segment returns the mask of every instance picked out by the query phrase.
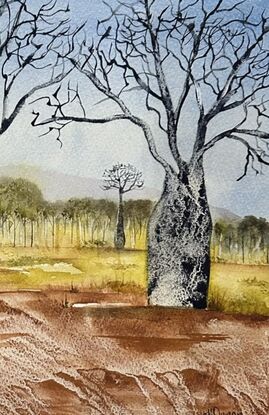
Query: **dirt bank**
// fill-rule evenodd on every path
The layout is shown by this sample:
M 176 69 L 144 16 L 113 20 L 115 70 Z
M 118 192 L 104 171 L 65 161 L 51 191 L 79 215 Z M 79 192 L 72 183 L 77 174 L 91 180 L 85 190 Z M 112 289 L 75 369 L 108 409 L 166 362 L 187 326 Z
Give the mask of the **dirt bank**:
M 268 320 L 262 317 L 231 316 L 215 312 L 141 307 L 98 307 L 80 308 L 64 307 L 61 298 L 47 293 L 21 292 L 0 294 L 0 414 L 39 415 L 109 415 L 115 414 L 184 415 L 199 414 L 214 408 L 225 413 L 231 411 L 244 414 L 267 415 L 268 409 L 266 383 L 266 364 L 268 356 Z M 84 298 L 86 302 L 92 299 Z

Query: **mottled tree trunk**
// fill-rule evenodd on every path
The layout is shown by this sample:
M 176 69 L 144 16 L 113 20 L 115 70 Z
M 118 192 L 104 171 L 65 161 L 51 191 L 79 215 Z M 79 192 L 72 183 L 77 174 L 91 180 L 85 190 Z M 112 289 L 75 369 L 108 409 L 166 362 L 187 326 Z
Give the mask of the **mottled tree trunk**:
M 207 304 L 207 296 L 210 272 L 210 242 L 212 230 L 212 224 L 206 192 L 202 166 L 190 173 L 186 167 L 179 176 L 175 173 L 166 174 L 163 192 L 161 197 L 153 212 L 149 224 L 148 239 L 149 243 L 148 262 L 148 288 L 149 304 L 153 305 L 193 307 L 198 308 L 205 308 Z
M 126 240 L 125 236 L 124 225 L 123 204 L 123 197 L 121 192 L 119 192 L 119 203 L 118 207 L 117 220 L 115 232 L 114 237 L 114 244 L 116 249 L 123 249 L 125 245 Z

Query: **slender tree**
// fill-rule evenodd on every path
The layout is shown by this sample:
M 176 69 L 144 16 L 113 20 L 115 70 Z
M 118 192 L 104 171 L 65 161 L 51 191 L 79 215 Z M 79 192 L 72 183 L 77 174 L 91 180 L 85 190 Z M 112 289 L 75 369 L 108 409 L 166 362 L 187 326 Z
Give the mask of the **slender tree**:
M 234 246 L 235 243 L 236 229 L 235 225 L 231 223 L 228 223 L 226 229 L 226 241 L 230 258 L 231 259 Z
M 251 217 L 244 217 L 244 218 L 240 223 L 238 226 L 238 235 L 241 247 L 242 257 L 242 262 L 245 263 L 246 261 L 246 249 L 248 244 L 249 246 L 250 226 L 250 222 L 249 218 Z
M 88 115 L 78 90 L 66 95 L 57 90 L 53 99 L 43 101 L 52 111 L 52 116 L 45 119 L 40 116 L 40 109 L 34 111 L 33 125 L 48 126 L 48 132 L 57 132 L 70 122 L 77 122 L 101 124 L 119 121 L 129 122 L 140 128 L 143 133 L 151 155 L 163 169 L 165 175 L 163 193 L 151 216 L 149 227 L 148 256 L 148 292 L 150 304 L 184 306 L 206 308 L 210 269 L 210 245 L 212 226 L 204 176 L 204 159 L 207 152 L 221 142 L 236 143 L 246 152 L 244 169 L 240 181 L 251 167 L 259 174 L 261 164 L 268 165 L 268 143 L 269 135 L 263 123 L 269 118 L 268 103 L 264 96 L 268 86 L 269 61 L 268 44 L 269 22 L 264 11 L 258 17 L 249 6 L 247 0 L 215 0 L 213 5 L 205 0 L 195 0 L 191 2 L 144 0 L 125 2 L 115 0 L 117 4 L 114 8 L 108 5 L 108 16 L 97 23 L 96 36 L 92 39 L 82 39 L 77 56 L 72 54 L 67 57 L 84 79 L 104 95 L 104 100 L 109 100 L 118 111 L 103 117 L 92 117 Z M 139 116 L 128 97 L 135 93 L 140 95 L 140 105 L 156 116 L 159 131 L 154 134 L 146 116 Z M 190 107 L 193 112 L 194 133 L 187 138 L 183 122 L 184 116 Z M 188 160 L 182 156 L 181 144 L 188 140 L 193 152 Z M 161 137 L 168 145 L 168 150 L 162 151 L 156 144 L 156 136 Z M 75 99 L 81 105 L 81 115 L 72 107 Z M 225 122 L 215 122 L 222 116 Z M 211 127 L 218 125 L 218 130 Z
M 266 222 L 264 225 L 263 236 L 264 234 L 264 246 L 266 259 L 266 263 L 269 264 L 269 222 Z
M 259 245 L 260 250 L 263 250 L 265 258 L 266 263 L 268 264 L 269 262 L 269 224 L 265 218 L 262 218 L 260 217 L 257 222 L 257 229 L 260 236 L 260 247 Z
M 117 215 L 117 207 L 115 202 L 105 199 L 101 199 L 100 202 L 100 209 L 101 213 L 100 217 L 101 235 L 101 243 L 104 244 L 107 242 L 107 234 L 110 229 L 111 229 L 115 222 L 115 219 Z
M 117 220 L 114 239 L 114 244 L 116 249 L 123 249 L 125 245 L 126 239 L 125 235 L 124 222 L 123 195 L 131 191 L 143 188 L 144 182 L 142 176 L 142 172 L 138 171 L 135 167 L 130 164 L 117 163 L 110 169 L 106 169 L 103 175 L 103 182 L 104 180 L 103 190 L 117 189 L 119 198 L 118 205 Z
M 130 241 L 132 248 L 136 248 L 137 237 L 140 239 L 143 233 L 147 231 L 148 223 L 153 207 L 154 203 L 150 200 L 134 200 L 130 199 L 124 203 L 124 218 L 128 224 L 128 228 L 130 236 Z
M 30 245 L 33 246 L 34 240 L 34 221 L 36 220 L 39 208 L 43 201 L 43 197 L 39 188 L 33 183 L 27 180 L 19 178 L 17 179 L 7 178 L 1 182 L 0 190 L 0 205 L 5 209 L 6 213 L 11 219 L 13 231 L 13 246 L 15 247 L 17 243 L 18 231 L 18 227 L 22 222 L 23 228 L 23 245 L 27 247 L 27 225 L 30 224 Z
M 219 221 L 215 224 L 214 229 L 214 231 L 215 237 L 217 241 L 218 249 L 218 259 L 220 259 L 222 258 L 222 254 L 223 242 L 225 235 L 227 227 L 227 224 L 223 221 Z

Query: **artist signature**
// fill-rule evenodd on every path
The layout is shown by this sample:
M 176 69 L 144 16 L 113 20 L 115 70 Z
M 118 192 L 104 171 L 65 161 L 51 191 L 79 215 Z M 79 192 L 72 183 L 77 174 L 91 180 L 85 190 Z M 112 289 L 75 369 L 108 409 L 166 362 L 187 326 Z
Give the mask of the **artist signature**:
M 196 410 L 195 415 L 243 415 L 242 411 L 234 410 L 222 410 L 217 407 L 212 407 L 214 408 L 209 408 L 202 411 L 197 411 Z

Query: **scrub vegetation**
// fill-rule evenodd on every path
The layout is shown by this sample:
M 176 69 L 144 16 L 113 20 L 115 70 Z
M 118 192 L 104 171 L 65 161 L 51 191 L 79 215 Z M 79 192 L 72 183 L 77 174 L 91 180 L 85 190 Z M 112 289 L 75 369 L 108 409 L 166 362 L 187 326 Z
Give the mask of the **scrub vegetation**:
M 49 202 L 44 199 L 40 190 L 35 184 L 24 179 L 2 178 L 0 186 L 0 233 L 1 249 L 0 278 L 1 290 L 56 290 L 84 292 L 91 291 L 136 293 L 144 297 L 146 303 L 147 281 L 147 254 L 146 247 L 148 219 L 155 204 L 149 200 L 127 200 L 122 202 L 123 223 L 126 240 L 125 249 L 115 248 L 115 232 L 117 232 L 118 206 L 116 202 L 106 199 L 97 200 L 90 198 L 78 199 L 74 198 L 66 201 Z M 268 265 L 269 225 L 265 219 L 249 216 L 237 221 L 219 220 L 215 223 L 211 247 L 211 281 L 208 300 L 210 308 L 222 311 L 267 314 L 269 310 L 269 269 Z

